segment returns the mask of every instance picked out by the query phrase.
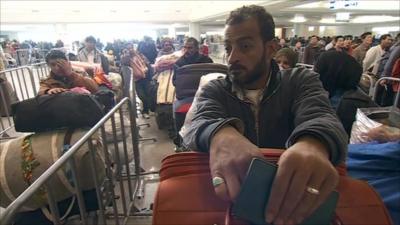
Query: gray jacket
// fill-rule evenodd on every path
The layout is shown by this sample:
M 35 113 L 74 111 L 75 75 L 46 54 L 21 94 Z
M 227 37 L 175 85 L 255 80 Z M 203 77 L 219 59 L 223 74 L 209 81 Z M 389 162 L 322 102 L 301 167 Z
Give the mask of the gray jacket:
M 77 57 L 79 61 L 84 62 L 89 62 L 88 57 L 88 52 L 85 47 L 78 52 L 78 53 Z M 102 54 L 99 49 L 94 49 L 94 63 L 100 64 L 101 62 L 101 54 Z
M 330 152 L 331 161 L 335 164 L 345 159 L 347 149 L 348 137 L 329 102 L 327 93 L 323 88 L 318 74 L 310 70 L 298 68 L 280 71 L 276 63 L 272 60 L 272 71 L 269 84 L 264 92 L 260 106 L 257 121 L 251 107 L 251 103 L 239 99 L 237 94 L 233 92 L 234 88 L 229 77 L 210 81 L 197 95 L 192 106 L 193 117 L 187 120 L 182 132 L 184 145 L 190 149 L 206 152 L 209 150 L 211 139 L 217 130 L 226 124 L 230 124 L 235 127 L 254 144 L 262 148 L 287 148 L 294 144 L 301 136 L 310 135 L 320 140 L 327 145 Z

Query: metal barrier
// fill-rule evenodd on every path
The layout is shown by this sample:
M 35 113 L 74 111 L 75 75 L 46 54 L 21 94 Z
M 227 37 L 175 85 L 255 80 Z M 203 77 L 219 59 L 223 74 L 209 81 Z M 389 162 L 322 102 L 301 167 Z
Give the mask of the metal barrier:
M 368 82 L 367 85 L 369 82 L 368 95 L 372 98 L 374 95 L 374 87 L 376 82 L 376 78 L 374 78 L 374 76 L 367 73 L 363 73 L 361 77 L 360 83 L 363 83 Z M 364 81 L 365 80 L 367 81 Z
M 313 70 L 314 66 L 315 65 L 311 65 L 302 63 L 296 63 L 296 67 L 304 68 L 308 69 Z
M 40 191 L 46 190 L 48 201 L 52 216 L 52 222 L 55 224 L 62 224 L 60 217 L 58 205 L 55 200 L 50 187 L 49 182 L 51 178 L 68 164 L 72 172 L 72 180 L 74 184 L 75 196 L 78 201 L 80 218 L 83 224 L 88 224 L 88 214 L 86 208 L 82 190 L 77 179 L 80 175 L 76 168 L 74 156 L 82 146 L 87 145 L 90 151 L 90 155 L 91 161 L 90 165 L 94 180 L 98 207 L 99 224 L 106 224 L 112 220 L 112 224 L 126 224 L 129 216 L 133 216 L 132 209 L 134 206 L 134 200 L 139 194 L 143 180 L 140 173 L 140 159 L 138 143 L 138 135 L 133 104 L 128 98 L 124 98 L 64 154 L 7 207 L 0 217 L 1 224 L 11 224 L 19 209 L 36 193 Z M 102 184 L 98 177 L 99 173 L 96 170 L 96 166 L 95 155 L 96 151 L 92 143 L 93 138 L 100 130 L 103 146 L 103 153 L 105 157 L 106 175 L 105 182 Z M 115 164 L 112 162 L 109 150 L 106 143 L 106 138 L 105 123 L 111 120 L 115 156 Z M 116 134 L 115 114 L 119 112 L 121 126 L 123 154 L 124 159 L 120 158 Z M 132 145 L 132 149 L 128 149 L 127 135 L 124 128 L 124 105 L 127 105 L 129 113 L 131 137 L 129 138 Z M 129 166 L 128 151 L 132 151 L 135 165 L 134 169 L 134 173 L 131 172 Z M 111 208 L 112 213 L 106 213 L 106 208 Z M 121 196 L 117 204 L 117 195 Z M 123 165 L 126 172 L 122 173 Z
M 0 85 L 0 106 L 2 110 L 2 115 L 0 115 L 0 138 L 9 136 L 5 133 L 13 127 L 13 123 L 11 119 L 10 105 L 16 101 L 22 101 L 31 98 L 35 97 L 38 93 L 40 80 L 48 76 L 50 71 L 46 63 L 39 63 L 37 64 L 33 64 L 29 66 L 24 66 L 16 68 L 0 71 L 0 79 L 4 82 L 3 85 Z M 7 86 L 6 81 L 11 85 L 10 89 L 4 88 Z M 15 93 L 17 99 L 9 99 Z
M 47 77 L 50 73 L 50 69 L 45 62 L 40 62 L 42 63 L 31 64 L 30 67 L 33 74 L 33 76 L 36 80 L 34 81 L 38 83 L 36 84 L 39 84 L 40 80 L 47 78 Z M 36 79 L 37 78 L 39 79 Z
M 24 66 L 30 64 L 31 60 L 31 56 L 32 50 L 30 49 L 20 49 L 16 50 L 16 58 L 18 66 Z
M 377 96 L 381 81 L 388 81 L 394 83 L 392 82 L 397 82 L 400 86 L 400 78 L 388 77 L 383 77 L 379 79 L 375 82 L 375 84 L 373 88 L 373 94 L 372 98 L 375 102 L 377 97 Z M 400 95 L 400 91 L 398 91 L 395 98 L 394 97 L 393 106 L 395 107 L 399 107 Z M 391 88 L 390 86 L 389 88 Z

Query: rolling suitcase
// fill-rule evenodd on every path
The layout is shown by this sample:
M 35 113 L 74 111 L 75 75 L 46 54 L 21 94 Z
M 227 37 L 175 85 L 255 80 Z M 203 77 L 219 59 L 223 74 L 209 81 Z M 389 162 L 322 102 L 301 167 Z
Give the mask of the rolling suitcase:
M 230 206 L 227 202 L 223 201 L 216 196 L 211 181 L 209 166 L 209 158 L 207 153 L 192 152 L 175 154 L 167 157 L 162 161 L 162 166 L 160 172 L 160 183 L 155 198 L 153 211 L 153 225 L 185 225 L 226 224 L 227 212 Z M 337 190 L 340 194 L 339 201 L 335 213 L 336 215 L 331 224 L 352 225 L 388 225 L 392 224 L 390 217 L 384 205 L 379 196 L 366 182 L 355 180 L 345 176 L 346 174 L 344 167 L 337 167 L 338 171 L 341 176 Z M 276 163 L 281 154 L 281 150 L 264 150 L 264 155 L 268 161 Z M 236 223 L 232 221 L 231 225 Z

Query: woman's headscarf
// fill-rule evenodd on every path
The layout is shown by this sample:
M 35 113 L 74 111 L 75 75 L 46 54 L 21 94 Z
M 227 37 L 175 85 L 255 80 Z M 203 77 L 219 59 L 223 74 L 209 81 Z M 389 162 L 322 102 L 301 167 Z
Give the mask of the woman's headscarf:
M 344 52 L 332 51 L 328 51 L 321 54 L 315 63 L 314 67 L 314 71 L 320 74 L 320 79 L 322 82 L 324 89 L 328 91 L 330 97 L 334 96 L 337 90 L 348 91 L 346 90 L 356 89 L 360 81 L 362 73 L 362 68 L 360 64 L 351 56 Z

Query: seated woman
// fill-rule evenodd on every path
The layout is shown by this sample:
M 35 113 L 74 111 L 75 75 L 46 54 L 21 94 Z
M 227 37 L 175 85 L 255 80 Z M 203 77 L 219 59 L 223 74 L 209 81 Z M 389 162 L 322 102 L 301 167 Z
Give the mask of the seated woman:
M 362 73 L 362 68 L 353 57 L 343 52 L 333 51 L 329 51 L 320 55 L 314 66 L 315 71 L 320 74 L 320 79 L 325 90 L 327 90 L 329 94 L 329 98 L 331 103 L 343 125 L 348 135 L 350 136 L 352 125 L 355 119 L 357 108 L 377 107 L 370 97 L 363 92 L 358 86 Z

